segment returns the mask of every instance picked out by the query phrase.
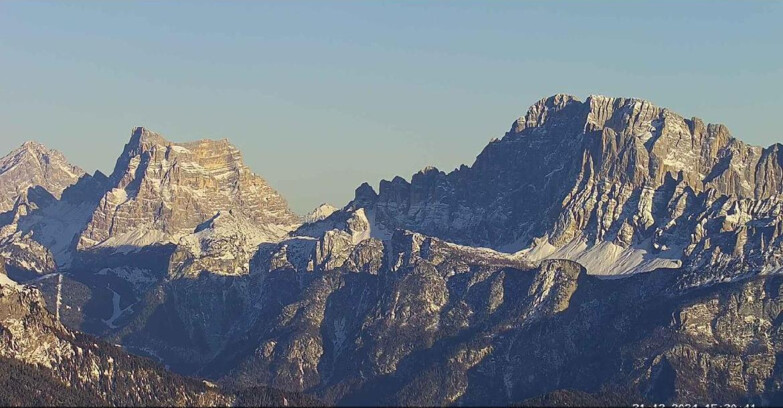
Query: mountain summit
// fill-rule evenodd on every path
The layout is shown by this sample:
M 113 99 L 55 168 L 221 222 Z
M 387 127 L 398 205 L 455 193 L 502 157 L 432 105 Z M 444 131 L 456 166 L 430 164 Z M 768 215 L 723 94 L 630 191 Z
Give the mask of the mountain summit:
M 565 258 L 582 262 L 592 274 L 616 274 L 650 270 L 660 267 L 697 266 L 705 264 L 746 264 L 751 257 L 759 268 L 776 268 L 778 253 L 767 244 L 778 240 L 781 224 L 776 197 L 783 191 L 783 160 L 780 143 L 766 148 L 750 146 L 732 137 L 725 126 L 708 124 L 697 118 L 688 119 L 644 100 L 590 96 L 583 102 L 572 96 L 559 94 L 536 102 L 525 115 L 516 120 L 503 138 L 490 143 L 470 167 L 464 166 L 448 174 L 433 170 L 417 173 L 408 181 L 400 177 L 381 182 L 377 197 L 363 190 L 354 201 L 373 211 L 377 223 L 390 231 L 402 227 L 462 244 L 485 246 L 508 252 L 524 251 L 530 259 Z M 764 219 L 766 224 L 734 222 L 741 219 Z
M 149 130 L 140 127 L 135 128 L 109 179 L 110 185 L 79 240 L 79 248 L 88 248 L 100 245 L 112 247 L 125 245 L 142 246 L 155 242 L 176 242 L 179 236 L 188 233 L 220 211 L 229 209 L 259 225 L 263 225 L 275 237 L 280 238 L 299 223 L 298 217 L 290 211 L 285 200 L 260 177 L 252 173 L 243 162 L 240 152 L 226 140 L 203 140 L 186 143 L 174 143 Z
M 60 152 L 48 148 L 38 142 L 28 141 L 4 157 L 0 159 L 0 214 L 13 209 L 17 198 L 26 194 L 28 187 L 41 187 L 58 199 L 61 195 L 63 190 L 74 183 L 85 174 L 83 170 L 68 163 L 64 156 Z

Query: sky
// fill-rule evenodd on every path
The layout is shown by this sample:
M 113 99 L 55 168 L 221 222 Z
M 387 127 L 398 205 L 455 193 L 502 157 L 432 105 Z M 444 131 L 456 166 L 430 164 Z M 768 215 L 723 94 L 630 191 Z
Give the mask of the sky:
M 227 138 L 242 151 L 246 164 L 286 197 L 292 209 L 302 215 L 324 201 L 342 207 L 353 197 L 353 190 L 365 180 L 377 188 L 378 181 L 400 175 L 406 178 L 429 164 L 447 172 L 464 163 L 470 165 L 490 139 L 501 136 L 537 100 L 561 92 L 584 98 L 591 94 L 643 98 L 687 116 L 727 125 L 734 136 L 753 144 L 768 145 L 783 140 L 779 114 L 783 99 L 783 2 L 662 2 L 531 2 L 490 1 L 364 2 L 353 1 L 121 2 L 43 2 L 3 0 L 0 9 L 0 156 L 31 139 L 63 152 L 71 162 L 89 171 L 109 173 L 135 125 L 147 127 L 175 142 Z

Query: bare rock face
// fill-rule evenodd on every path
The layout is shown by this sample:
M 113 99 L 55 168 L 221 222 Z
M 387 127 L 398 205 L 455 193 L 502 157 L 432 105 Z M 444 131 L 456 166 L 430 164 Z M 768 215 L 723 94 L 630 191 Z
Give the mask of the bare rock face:
M 747 145 L 731 136 L 723 125 L 706 125 L 698 118 L 688 119 L 643 100 L 590 96 L 584 103 L 569 95 L 556 95 L 533 104 L 525 116 L 517 120 L 503 139 L 490 142 L 471 167 L 464 166 L 448 174 L 430 167 L 414 175 L 410 182 L 400 177 L 381 182 L 378 195 L 367 185 L 353 201 L 375 213 L 375 223 L 388 229 L 405 228 L 464 244 L 485 246 L 508 252 L 524 251 L 530 259 L 563 258 L 577 260 L 593 274 L 617 274 L 646 271 L 662 267 L 727 266 L 727 253 L 742 262 L 755 257 L 756 271 L 778 269 L 780 255 L 768 243 L 778 240 L 778 201 L 783 188 L 783 167 L 779 157 L 781 144 L 763 148 Z
M 84 249 L 100 245 L 107 247 L 128 246 L 140 246 L 158 242 L 175 242 L 179 237 L 192 232 L 195 227 L 211 218 L 218 212 L 231 210 L 266 228 L 275 237 L 281 237 L 298 224 L 298 218 L 288 208 L 285 200 L 260 177 L 252 173 L 243 163 L 239 151 L 225 140 L 215 141 L 207 140 L 179 144 L 166 141 L 162 136 L 143 128 L 136 127 L 110 178 L 110 188 L 104 196 L 79 240 L 79 248 Z
M 48 148 L 36 142 L 25 142 L 24 144 L 0 159 L 0 214 L 12 210 L 19 197 L 24 195 L 30 187 L 41 187 L 58 199 L 61 195 L 63 190 L 77 182 L 79 178 L 85 175 L 84 171 L 79 168 L 68 163 L 65 157 L 59 152 Z

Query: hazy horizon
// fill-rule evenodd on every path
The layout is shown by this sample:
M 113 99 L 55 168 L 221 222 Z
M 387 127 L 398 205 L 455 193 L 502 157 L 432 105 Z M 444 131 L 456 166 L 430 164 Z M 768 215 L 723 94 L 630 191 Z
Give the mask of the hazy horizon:
M 0 2 L 0 23 L 3 85 L 0 100 L 0 117 L 5 126 L 0 155 L 4 155 L 27 140 L 35 140 L 57 150 L 86 171 L 110 172 L 133 127 L 142 125 L 174 142 L 227 138 L 241 150 L 247 165 L 285 196 L 294 211 L 304 214 L 322 202 L 343 207 L 364 180 L 377 187 L 379 179 L 410 175 L 429 165 L 447 172 L 472 161 L 490 139 L 499 137 L 537 100 L 558 93 L 572 94 L 583 100 L 590 94 L 642 98 L 683 115 L 726 125 L 735 137 L 759 146 L 781 141 L 776 113 L 783 100 L 783 56 L 774 51 L 783 35 L 783 3 L 674 2 L 634 3 L 493 3 L 492 9 L 479 2 L 379 3 L 272 2 L 198 3 L 73 3 Z

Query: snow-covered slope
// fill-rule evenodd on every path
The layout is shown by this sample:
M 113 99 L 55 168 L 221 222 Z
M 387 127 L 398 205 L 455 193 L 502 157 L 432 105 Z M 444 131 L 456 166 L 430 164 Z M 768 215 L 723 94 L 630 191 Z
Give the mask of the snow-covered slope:
M 260 226 L 243 215 L 230 210 L 218 212 L 214 217 L 198 226 L 192 233 L 182 237 L 177 244 L 177 248 L 171 257 L 169 268 L 169 275 L 173 277 L 185 276 L 194 277 L 203 272 L 208 272 L 220 275 L 241 275 L 249 273 L 249 262 L 258 249 L 259 244 L 266 242 L 276 242 L 289 231 L 277 225 L 266 225 Z

